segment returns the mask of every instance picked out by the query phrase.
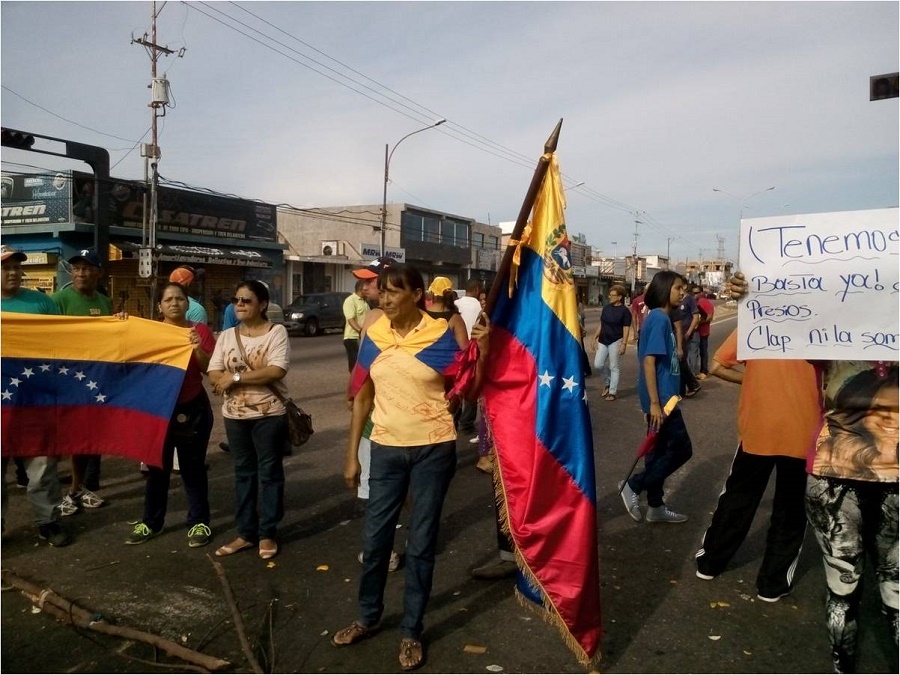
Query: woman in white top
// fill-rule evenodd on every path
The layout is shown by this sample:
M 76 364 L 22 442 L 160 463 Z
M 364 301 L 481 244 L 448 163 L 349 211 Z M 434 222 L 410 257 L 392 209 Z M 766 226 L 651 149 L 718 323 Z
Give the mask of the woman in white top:
M 240 283 L 232 300 L 239 325 L 221 333 L 210 361 L 208 376 L 216 394 L 224 395 L 223 415 L 235 473 L 235 515 L 238 538 L 216 550 L 216 556 L 227 556 L 258 545 L 260 558 L 268 560 L 278 554 L 277 526 L 284 514 L 284 473 L 282 459 L 285 446 L 288 442 L 288 427 L 285 407 L 271 389 L 276 388 L 285 398 L 289 394 L 283 380 L 289 367 L 290 347 L 286 328 L 268 321 L 266 313 L 269 302 L 268 288 L 260 281 L 248 280 Z

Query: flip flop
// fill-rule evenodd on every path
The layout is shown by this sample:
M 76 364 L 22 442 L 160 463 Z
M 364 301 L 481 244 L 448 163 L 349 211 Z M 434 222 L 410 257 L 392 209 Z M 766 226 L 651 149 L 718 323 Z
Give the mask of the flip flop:
M 226 557 L 247 549 L 252 548 L 256 545 L 251 542 L 249 542 L 241 538 L 237 538 L 230 543 L 222 546 L 215 551 L 215 555 L 218 557 Z
M 400 649 L 399 660 L 401 668 L 405 671 L 411 671 L 420 668 L 425 662 L 423 645 L 420 641 L 412 638 L 403 638 L 400 643 Z
M 259 550 L 258 554 L 261 559 L 266 560 L 274 558 L 279 553 L 279 545 L 272 539 L 261 539 L 259 546 Z M 264 541 L 272 544 L 272 546 L 263 546 Z
M 604 400 L 609 401 L 613 401 L 617 400 L 617 398 L 615 394 L 608 393 L 608 394 L 604 396 Z

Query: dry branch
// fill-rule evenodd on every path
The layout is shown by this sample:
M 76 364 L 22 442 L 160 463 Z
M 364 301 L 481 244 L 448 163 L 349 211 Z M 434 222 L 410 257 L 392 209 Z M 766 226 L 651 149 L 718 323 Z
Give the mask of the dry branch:
M 232 666 L 229 662 L 186 648 L 176 643 L 153 634 L 123 626 L 108 624 L 104 618 L 100 618 L 50 589 L 44 589 L 4 569 L 2 575 L 3 581 L 18 589 L 36 606 L 46 613 L 63 622 L 70 623 L 76 627 L 131 640 L 143 642 L 160 649 L 171 656 L 213 672 L 223 670 Z

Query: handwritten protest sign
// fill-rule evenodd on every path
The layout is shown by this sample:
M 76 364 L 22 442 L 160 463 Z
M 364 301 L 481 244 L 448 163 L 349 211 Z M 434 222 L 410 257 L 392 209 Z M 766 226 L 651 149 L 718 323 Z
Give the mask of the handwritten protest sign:
M 739 267 L 749 283 L 749 295 L 738 306 L 738 355 L 740 359 L 897 360 L 900 347 L 898 331 L 898 208 L 797 215 L 742 220 Z

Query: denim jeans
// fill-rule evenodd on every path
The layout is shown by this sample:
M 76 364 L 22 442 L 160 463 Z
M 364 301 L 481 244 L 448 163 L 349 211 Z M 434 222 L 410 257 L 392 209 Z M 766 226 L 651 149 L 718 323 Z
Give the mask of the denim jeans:
M 695 374 L 701 372 L 700 355 L 700 339 L 699 334 L 695 331 L 690 337 L 687 343 L 687 359 L 691 372 Z
M 700 336 L 699 339 L 699 372 L 705 375 L 709 375 L 709 352 L 708 348 L 709 336 Z
M 456 467 L 456 441 L 450 441 L 438 444 L 410 447 L 385 446 L 372 442 L 370 477 L 370 491 L 363 534 L 363 567 L 358 596 L 361 614 L 360 623 L 370 627 L 379 622 L 384 610 L 384 591 L 398 518 L 408 491 L 411 498 L 411 511 L 407 535 L 404 588 L 404 609 L 399 631 L 405 636 L 418 639 L 422 633 L 424 612 L 431 592 L 437 539 L 443 502 Z
M 51 457 L 42 456 L 23 458 L 28 480 L 26 495 L 31 506 L 37 525 L 43 525 L 58 521 L 60 517 L 59 505 L 62 500 L 62 494 L 57 471 L 58 457 Z M 8 494 L 6 484 L 6 472 L 9 458 L 3 457 L 2 462 L 2 518 L 4 525 L 8 501 Z
M 655 447 L 645 457 L 645 467 L 643 471 L 631 477 L 628 481 L 630 488 L 637 494 L 646 489 L 649 507 L 658 507 L 663 505 L 663 486 L 665 479 L 689 460 L 692 455 L 692 445 L 680 409 L 676 408 L 664 421 L 657 436 Z
M 200 523 L 208 525 L 210 521 L 210 511 L 208 495 L 208 478 L 205 463 L 207 448 L 213 424 L 213 416 L 208 398 L 204 390 L 195 400 L 176 406 L 172 416 L 173 421 L 178 415 L 188 414 L 191 420 L 196 419 L 195 433 L 190 438 L 184 437 L 173 438 L 171 423 L 163 451 L 163 468 L 149 466 L 145 494 L 143 522 L 152 530 L 158 532 L 164 527 L 174 454 L 177 448 L 180 472 L 188 502 L 187 526 L 191 527 Z
M 234 465 L 235 479 L 235 510 L 236 528 L 240 537 L 247 541 L 256 543 L 261 539 L 275 539 L 277 532 L 277 526 L 284 514 L 284 491 L 285 479 L 283 465 L 283 454 L 285 445 L 288 441 L 287 415 L 280 415 L 250 419 L 238 420 L 225 418 L 224 423 Z
M 620 375 L 619 358 L 619 352 L 622 342 L 621 338 L 610 345 L 604 345 L 598 341 L 597 350 L 593 366 L 596 371 L 604 376 L 604 380 L 608 387 L 610 394 L 616 394 Z M 605 365 L 608 357 L 608 371 Z

